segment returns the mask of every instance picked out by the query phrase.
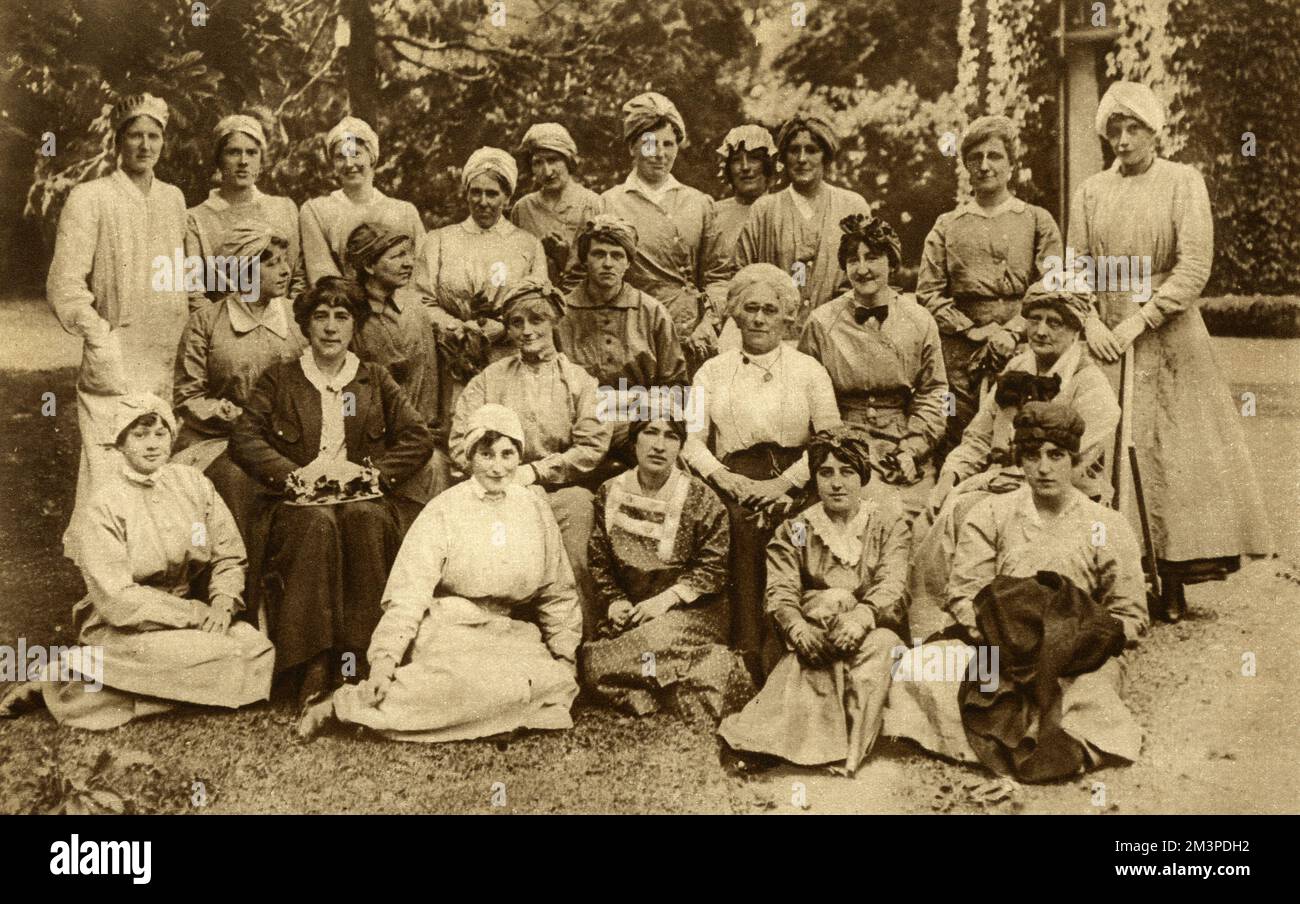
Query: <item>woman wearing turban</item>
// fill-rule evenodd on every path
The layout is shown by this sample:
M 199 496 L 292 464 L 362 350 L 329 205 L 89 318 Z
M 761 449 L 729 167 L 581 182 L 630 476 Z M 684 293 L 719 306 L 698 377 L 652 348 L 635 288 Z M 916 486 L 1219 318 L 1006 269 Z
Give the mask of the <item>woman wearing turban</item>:
M 921 509 L 925 496 L 924 482 L 934 475 L 929 458 L 945 427 L 947 384 L 938 330 L 933 317 L 911 295 L 899 293 L 888 284 L 901 263 L 901 242 L 891 226 L 881 219 L 855 215 L 843 219 L 838 259 L 853 288 L 812 312 L 799 339 L 799 349 L 820 361 L 830 375 L 843 420 L 862 425 L 876 437 L 873 466 L 886 483 L 901 487 L 904 506 L 911 516 Z
M 471 154 L 462 172 L 461 182 L 470 215 L 463 221 L 431 232 L 416 246 L 415 287 L 424 297 L 436 324 L 440 357 L 440 411 L 453 412 L 457 396 L 468 381 L 488 364 L 511 353 L 502 319 L 504 298 L 518 284 L 526 280 L 547 281 L 547 258 L 539 238 L 513 224 L 503 214 L 517 184 L 518 170 L 512 155 L 498 148 L 482 147 Z
M 351 347 L 360 359 L 385 367 L 411 402 L 425 425 L 436 431 L 440 419 L 438 359 L 432 314 L 410 283 L 414 269 L 413 238 L 379 223 L 363 223 L 355 228 L 347 241 L 346 258 L 365 297 L 371 314 L 355 331 Z M 449 485 L 444 472 L 432 461 L 402 484 L 394 495 L 404 530 L 411 524 L 424 504 Z
M 694 370 L 716 344 L 714 323 L 725 302 L 727 280 L 730 274 L 730 253 L 719 241 L 715 202 L 709 196 L 678 181 L 671 173 L 679 150 L 687 145 L 686 125 L 675 105 L 662 94 L 647 91 L 624 104 L 623 139 L 634 166 L 626 179 L 602 193 L 604 212 L 614 214 L 632 225 L 638 237 L 635 255 L 627 272 L 627 283 L 659 300 L 670 313 Z
M 577 161 L 577 147 L 568 130 L 557 122 L 533 124 L 524 135 L 521 148 L 524 165 L 532 175 L 535 190 L 519 199 L 511 209 L 510 218 L 514 224 L 540 239 L 547 253 L 550 281 L 556 285 L 562 285 L 564 275 L 574 259 L 574 242 L 581 227 L 601 209 L 600 196 L 575 180 Z
M 780 653 L 763 608 L 765 549 L 773 527 L 796 502 L 792 495 L 808 483 L 808 466 L 804 448 L 813 432 L 840 425 L 832 383 L 824 367 L 815 359 L 782 342 L 782 337 L 798 309 L 799 294 L 790 276 L 770 264 L 753 264 L 741 270 L 731 282 L 728 303 L 741 333 L 741 347 L 725 350 L 707 361 L 694 376 L 691 401 L 702 410 L 699 430 L 690 434 L 683 448 L 683 459 L 716 490 L 728 508 L 731 533 L 730 568 L 731 642 L 757 677 L 767 673 Z
M 256 261 L 260 269 L 258 297 L 244 299 L 237 288 L 213 303 L 206 303 L 190 315 L 176 358 L 173 400 L 182 425 L 175 444 L 175 461 L 198 468 L 210 478 L 230 510 L 249 548 L 259 553 L 261 545 L 251 532 L 266 501 L 265 493 L 226 454 L 229 437 L 263 370 L 274 364 L 299 358 L 307 343 L 294 322 L 291 302 L 285 297 L 290 280 L 289 239 L 274 232 L 270 223 L 250 218 L 227 229 L 219 255 Z
M 939 459 L 960 442 L 963 430 L 975 414 L 984 386 L 996 377 L 1021 342 L 1020 301 L 1032 282 L 1046 271 L 1049 257 L 1062 255 L 1060 231 L 1049 212 L 1015 197 L 1007 187 L 1018 167 L 1019 137 L 1015 124 L 1005 116 L 982 116 L 971 122 L 960 139 L 960 158 L 970 177 L 974 196 L 938 218 L 927 237 L 917 279 L 917 299 L 933 314 L 939 326 L 949 386 L 957 413 L 947 419 L 945 434 L 939 450 Z
M 518 417 L 506 407 L 489 403 L 476 410 L 467 423 L 466 441 L 472 476 L 436 498 L 424 509 L 403 542 L 382 595 L 383 612 L 368 647 L 369 679 L 345 686 L 304 714 L 298 734 L 311 737 L 332 721 L 366 726 L 394 740 L 429 743 L 477 738 L 523 729 L 565 729 L 573 726 L 570 707 L 578 692 L 575 659 L 581 636 L 581 617 L 572 576 L 554 517 L 545 501 L 515 480 L 527 439 Z
M 209 299 L 218 300 L 222 294 L 211 258 L 222 255 L 227 233 L 236 225 L 254 220 L 269 224 L 274 232 L 289 242 L 284 254 L 290 273 L 288 287 L 279 293 L 291 299 L 306 286 L 302 261 L 298 208 L 290 198 L 264 194 L 255 185 L 267 163 L 267 140 L 262 123 L 251 115 L 238 114 L 223 117 L 214 128 L 214 162 L 220 173 L 220 185 L 211 190 L 207 199 L 188 211 L 185 241 L 186 256 L 202 258 L 208 278 L 201 290 L 196 288 L 189 292 L 190 312 L 206 307 Z
M 375 168 L 380 160 L 379 137 L 367 122 L 347 115 L 326 135 L 326 154 L 339 188 L 330 194 L 309 200 L 302 206 L 300 219 L 303 257 L 307 284 L 313 285 L 324 276 L 353 276 L 345 259 L 346 243 L 354 228 L 363 222 L 382 224 L 419 242 L 425 233 L 424 225 L 414 204 L 387 196 L 374 187 Z
M 116 458 L 107 450 L 115 438 L 108 434 L 121 394 L 146 391 L 165 399 L 170 398 L 177 345 L 186 324 L 187 306 L 182 274 L 156 269 L 155 261 L 173 262 L 184 254 L 185 200 L 179 188 L 154 178 L 169 117 L 167 103 L 147 93 L 124 98 L 110 112 L 118 168 L 111 174 L 73 187 L 60 215 L 56 241 L 46 285 L 48 299 L 63 329 L 85 341 L 77 387 L 77 416 L 82 445 L 73 518 L 64 537 L 65 555 L 77 558 L 76 516 L 101 478 L 112 476 Z
M 194 469 L 168 461 L 176 424 L 169 407 L 155 395 L 133 394 L 119 397 L 107 431 L 114 468 L 83 510 L 81 571 L 88 593 L 72 610 L 80 647 L 69 648 L 49 666 L 49 674 L 15 684 L 0 699 L 0 718 L 17 715 L 43 702 L 59 724 L 90 730 L 110 730 L 136 718 L 166 712 L 180 702 L 232 709 L 268 699 L 276 651 L 266 636 L 249 623 L 231 620 L 242 607 L 245 583 L 245 549 L 231 516 L 210 482 Z
M 782 524 L 767 547 L 766 611 L 775 621 L 784 644 L 783 656 L 757 696 L 740 713 L 723 721 L 718 731 L 740 768 L 756 765 L 745 756 L 775 757 L 804 766 L 831 765 L 836 772 L 852 775 L 867 756 L 881 727 L 895 649 L 901 642 L 909 531 L 898 507 L 864 499 L 860 491 L 872 473 L 865 429 L 847 425 L 814 435 L 809 447 L 809 465 L 817 486 L 818 503 Z
M 1098 281 L 1117 270 L 1107 261 L 1150 261 L 1150 286 L 1097 284 L 1096 312 L 1084 325 L 1091 352 L 1103 362 L 1115 363 L 1131 345 L 1135 377 L 1133 397 L 1127 401 L 1149 521 L 1164 588 L 1164 608 L 1176 618 L 1183 607 L 1182 584 L 1235 571 L 1241 555 L 1267 555 L 1273 551 L 1273 540 L 1237 411 L 1217 366 L 1197 302 L 1209 276 L 1213 255 L 1213 221 L 1204 178 L 1193 167 L 1158 157 L 1157 143 L 1165 121 L 1164 107 L 1147 86 L 1131 82 L 1116 82 L 1104 94 L 1096 115 L 1096 130 L 1115 151 L 1114 165 L 1084 181 L 1072 198 L 1067 245 L 1095 262 Z M 1136 505 L 1122 505 L 1136 525 Z M 1107 373 L 1118 386 L 1117 365 Z
M 491 364 L 471 380 L 457 401 L 449 438 L 450 458 L 462 474 L 470 471 L 470 445 L 467 440 L 474 413 L 486 404 L 501 405 L 516 413 L 522 425 L 524 440 L 520 466 L 515 472 L 515 481 L 523 486 L 535 485 L 544 489 L 558 524 L 570 564 L 574 571 L 580 600 L 586 613 L 593 600 L 586 567 L 588 538 L 592 532 L 593 492 L 598 483 L 597 471 L 610 447 L 611 425 L 598 414 L 598 386 L 593 376 L 556 349 L 555 334 L 564 309 L 562 296 L 550 284 L 528 281 L 520 282 L 505 298 L 503 314 L 507 338 L 516 353 Z M 583 622 L 594 631 L 595 620 Z
M 897 664 L 885 716 L 884 734 L 910 738 L 929 750 L 953 759 L 982 763 L 1000 773 L 1031 781 L 1065 777 L 1106 761 L 1131 762 L 1140 754 L 1142 730 L 1122 700 L 1129 650 L 1136 647 L 1148 624 L 1139 547 L 1123 515 L 1087 498 L 1072 482 L 1085 432 L 1084 420 L 1069 405 L 1031 400 L 1022 406 L 1014 419 L 1014 462 L 1023 469 L 1026 483 L 1015 491 L 984 497 L 970 511 L 962 527 L 952 563 L 945 604 L 956 624 L 941 637 L 907 651 Z M 997 651 L 989 674 L 970 662 L 981 649 Z M 1012 741 L 1005 753 L 989 756 L 1001 744 L 989 744 L 994 737 Z M 936 662 L 948 664 L 937 677 L 927 665 Z M 979 669 L 982 682 L 961 680 Z
M 763 196 L 756 201 L 734 248 L 734 263 L 737 268 L 758 262 L 772 263 L 793 277 L 800 290 L 801 306 L 787 338 L 796 338 L 810 312 L 848 287 L 836 257 L 837 223 L 851 214 L 870 215 L 869 203 L 859 194 L 827 183 L 825 178 L 839 149 L 839 141 L 829 121 L 818 115 L 798 115 L 784 124 L 777 135 L 778 161 L 783 165 L 790 181 L 786 190 Z

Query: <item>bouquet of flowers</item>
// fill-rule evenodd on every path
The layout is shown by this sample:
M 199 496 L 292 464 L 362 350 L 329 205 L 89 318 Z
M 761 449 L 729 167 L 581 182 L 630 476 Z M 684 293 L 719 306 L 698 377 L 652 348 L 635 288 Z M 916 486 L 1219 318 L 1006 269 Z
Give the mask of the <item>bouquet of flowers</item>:
M 379 498 L 382 494 L 379 472 L 367 457 L 361 465 L 346 460 L 326 462 L 314 461 L 290 474 L 286 481 L 290 504 L 298 505 L 328 505 L 366 499 Z

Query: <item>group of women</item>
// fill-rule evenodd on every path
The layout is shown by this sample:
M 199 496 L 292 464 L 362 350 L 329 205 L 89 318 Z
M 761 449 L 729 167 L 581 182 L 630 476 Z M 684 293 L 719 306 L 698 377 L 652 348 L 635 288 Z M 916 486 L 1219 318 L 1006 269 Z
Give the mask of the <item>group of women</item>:
M 577 146 L 563 125 L 542 122 L 526 130 L 519 154 L 537 189 L 510 204 L 520 181 L 515 156 L 494 147 L 475 150 L 461 172 L 467 219 L 427 233 L 415 208 L 373 186 L 381 142 L 369 124 L 347 116 L 325 140 L 339 190 L 301 205 L 256 189 L 268 142 L 257 118 L 229 115 L 216 126 L 214 157 L 221 185 L 187 213 L 178 191 L 153 177 L 168 118 L 166 103 L 148 94 L 127 98 L 113 112 L 120 169 L 74 189 L 63 212 L 47 289 L 60 323 L 86 341 L 77 394 L 83 465 L 64 549 L 82 568 L 89 594 L 75 609 L 81 638 L 109 650 L 100 696 L 52 679 L 11 689 L 0 710 L 12 715 L 42 700 L 62 723 L 102 729 L 180 702 L 236 707 L 269 697 L 276 675 L 296 692 L 304 737 L 340 720 L 405 740 L 438 741 L 568 725 L 579 692 L 636 715 L 663 708 L 718 726 L 728 761 L 742 770 L 774 758 L 854 772 L 881 731 L 1015 774 L 1050 775 L 1137 753 L 1141 735 L 1120 699 L 1125 658 L 1148 623 L 1140 556 L 1128 518 L 1102 505 L 1120 407 L 1103 367 L 1133 345 L 1141 379 L 1130 403 L 1167 613 L 1177 618 L 1182 582 L 1223 574 L 1241 556 L 1271 552 L 1258 494 L 1195 301 L 1208 276 L 1212 242 L 1207 191 L 1196 170 L 1155 155 L 1164 114 L 1148 88 L 1120 81 L 1103 98 L 1096 123 L 1116 162 L 1077 190 L 1069 228 L 1076 255 L 1150 255 L 1157 277 L 1152 298 L 1134 310 L 1130 293 L 1040 279 L 1062 243 L 1052 215 L 1011 195 L 1019 142 L 1011 121 L 997 115 L 973 121 L 960 143 L 975 195 L 939 219 L 926 242 L 915 295 L 895 288 L 902 244 L 861 195 L 826 182 L 840 140 L 823 117 L 798 114 L 773 135 L 755 124 L 731 130 L 717 150 L 732 196 L 720 203 L 671 175 L 687 126 L 669 98 L 648 91 L 623 106 L 629 176 L 600 195 L 576 182 Z M 1078 665 L 1033 662 L 1062 701 L 1026 724 L 1005 715 L 1021 693 L 1019 713 L 1053 694 L 1009 680 L 986 698 L 968 683 L 903 674 L 930 649 L 967 655 L 989 640 L 1032 657 L 1016 607 L 1030 608 L 1040 637 L 1062 588 L 1077 588 Z M 150 261 L 180 245 L 206 262 L 257 261 L 258 297 L 229 291 L 211 271 L 203 293 L 150 280 Z M 609 416 L 610 387 L 640 392 L 688 388 L 682 404 Z M 1024 759 L 1025 739 L 1041 733 L 1046 756 Z

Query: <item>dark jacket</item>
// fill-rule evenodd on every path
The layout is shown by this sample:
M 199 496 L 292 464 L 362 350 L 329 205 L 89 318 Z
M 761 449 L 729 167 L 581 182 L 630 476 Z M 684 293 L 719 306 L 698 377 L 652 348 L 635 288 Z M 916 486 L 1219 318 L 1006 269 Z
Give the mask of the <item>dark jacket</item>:
M 321 429 L 321 395 L 307 378 L 297 360 L 273 364 L 261 375 L 231 435 L 229 446 L 231 458 L 258 481 L 277 491 L 283 491 L 288 474 L 312 461 L 319 453 Z M 420 469 L 432 455 L 434 444 L 431 432 L 387 370 L 373 363 L 362 362 L 353 380 L 344 389 L 355 396 L 355 414 L 345 417 L 345 440 L 348 460 L 360 464 L 368 457 L 380 473 L 381 486 L 387 492 Z
M 998 685 L 993 691 L 981 691 L 978 680 L 964 679 L 959 694 L 962 719 L 968 740 L 983 764 L 1001 775 L 1010 774 L 1025 782 L 1049 781 L 1078 773 L 1084 767 L 1084 748 L 1061 728 L 1061 679 L 1093 671 L 1124 650 L 1123 624 L 1067 579 L 1053 572 L 1039 572 L 1035 577 L 998 576 L 976 596 L 977 624 L 986 644 L 998 648 Z

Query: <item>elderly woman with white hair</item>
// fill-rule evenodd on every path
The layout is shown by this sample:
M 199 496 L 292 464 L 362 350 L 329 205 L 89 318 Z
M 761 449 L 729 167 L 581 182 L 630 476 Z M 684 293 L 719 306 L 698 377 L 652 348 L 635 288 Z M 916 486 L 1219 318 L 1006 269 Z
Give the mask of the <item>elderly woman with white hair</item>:
M 1021 343 L 1024 323 L 1018 312 L 1021 300 L 1031 283 L 1046 271 L 1049 256 L 1061 256 L 1061 235 L 1050 212 L 1015 197 L 1009 187 L 1019 164 L 1019 131 L 1009 117 L 979 116 L 963 131 L 959 157 L 970 178 L 973 196 L 938 218 L 927 237 L 918 274 L 916 296 L 938 322 L 950 392 L 955 404 L 955 415 L 947 418 L 945 434 L 937 453 L 937 462 L 961 441 L 962 432 L 974 416 L 984 387 L 999 373 Z
M 488 403 L 472 414 L 466 435 L 472 476 L 431 501 L 406 535 L 383 593 L 383 612 L 368 649 L 369 680 L 345 686 L 304 714 L 297 731 L 310 738 L 332 721 L 366 726 L 392 739 L 419 742 L 463 740 L 524 729 L 562 729 L 572 727 L 570 707 L 578 692 L 575 659 L 581 633 L 581 618 L 572 575 L 554 517 L 545 500 L 514 480 L 525 449 L 525 434 L 517 414 L 504 406 Z
M 1096 129 L 1116 153 L 1112 167 L 1085 180 L 1072 199 L 1067 246 L 1096 262 L 1098 280 L 1116 271 L 1104 263 L 1114 259 L 1150 261 L 1150 286 L 1139 285 L 1130 273 L 1130 285 L 1097 285 L 1096 310 L 1084 325 L 1091 352 L 1106 364 L 1118 361 L 1131 346 L 1135 376 L 1133 397 L 1125 402 L 1132 417 L 1133 437 L 1163 591 L 1162 609 L 1177 619 L 1184 606 L 1183 583 L 1218 578 L 1238 567 L 1240 556 L 1272 554 L 1273 540 L 1241 424 L 1219 369 L 1197 303 L 1210 275 L 1213 253 L 1213 221 L 1205 181 L 1195 168 L 1159 157 L 1156 147 L 1165 122 L 1164 106 L 1144 84 L 1120 81 L 1109 87 L 1097 110 Z M 1122 506 L 1136 519 L 1136 505 Z M 1107 372 L 1117 382 L 1117 366 Z
M 781 653 L 762 608 L 765 588 L 764 551 L 773 527 L 795 503 L 790 493 L 804 487 L 810 478 L 804 448 L 814 432 L 840 424 L 833 385 L 825 368 L 815 359 L 783 343 L 782 338 L 799 308 L 799 293 L 790 276 L 771 264 L 752 264 L 736 274 L 729 289 L 728 308 L 740 326 L 741 348 L 725 350 L 704 363 L 693 379 L 692 403 L 701 407 L 700 429 L 689 436 L 681 452 L 688 465 L 715 488 L 728 508 L 731 529 L 730 554 L 731 641 L 755 674 L 764 674 Z
M 227 255 L 223 248 L 230 230 L 241 224 L 256 220 L 270 224 L 274 233 L 288 241 L 283 254 L 289 270 L 288 287 L 279 293 L 292 298 L 305 287 L 298 208 L 289 197 L 264 194 L 255 185 L 267 162 L 268 142 L 262 122 L 250 114 L 234 114 L 219 119 L 214 131 L 214 162 L 220 174 L 220 183 L 203 202 L 188 210 L 185 237 L 186 256 L 203 258 L 206 277 L 203 290 L 189 290 L 190 312 L 204 308 L 209 300 L 218 301 L 223 295 L 220 272 L 214 270 L 213 257 Z
M 441 361 L 441 412 L 451 412 L 464 385 L 489 363 L 511 354 L 502 319 L 502 301 L 515 285 L 527 279 L 544 282 L 548 279 L 546 254 L 539 238 L 511 223 L 503 214 L 519 180 L 516 163 L 508 152 L 494 147 L 481 147 L 469 156 L 460 178 L 469 212 L 466 220 L 437 229 L 417 243 L 414 285 L 424 296 L 434 319 Z
M 363 222 L 381 224 L 410 237 L 417 242 L 425 235 L 424 225 L 414 204 L 385 195 L 374 186 L 375 169 L 380 159 L 379 137 L 371 126 L 360 118 L 345 116 L 326 136 L 327 157 L 339 188 L 327 195 L 308 200 L 302 207 L 300 216 L 302 248 L 307 283 L 312 286 L 324 276 L 354 276 L 346 258 L 346 243 L 353 230 Z
M 99 486 L 81 515 L 82 555 L 79 562 L 88 593 L 73 609 L 73 622 L 81 647 L 67 650 L 46 671 L 12 686 L 0 700 L 0 717 L 16 716 L 43 703 L 61 725 L 103 731 L 187 703 L 234 709 L 266 699 L 270 693 L 275 652 L 270 641 L 252 625 L 231 618 L 243 608 L 246 551 L 230 514 L 211 483 L 196 469 L 168 461 L 177 426 L 169 407 L 157 396 L 136 393 L 118 399 L 112 424 L 114 473 Z
M 576 143 L 566 128 L 559 123 L 545 122 L 531 125 L 522 139 L 520 151 L 525 168 L 531 173 L 535 190 L 519 198 L 510 211 L 510 221 L 540 239 L 547 254 L 550 280 L 560 286 L 566 271 L 574 260 L 575 240 L 582 226 L 599 212 L 602 203 L 599 195 L 576 180 L 578 155 Z

